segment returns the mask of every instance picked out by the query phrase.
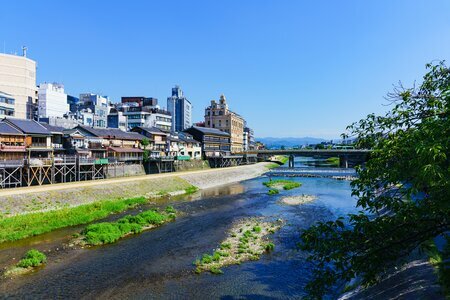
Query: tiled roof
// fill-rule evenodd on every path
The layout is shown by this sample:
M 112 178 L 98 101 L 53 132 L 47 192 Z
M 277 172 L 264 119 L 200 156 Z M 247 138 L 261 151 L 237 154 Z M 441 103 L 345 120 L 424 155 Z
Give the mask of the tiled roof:
M 167 135 L 167 133 L 162 131 L 162 130 L 156 127 L 139 127 L 141 126 L 137 127 L 139 129 L 143 131 L 145 131 L 151 134 L 154 134 Z
M 18 129 L 22 132 L 26 134 L 34 134 L 47 135 L 51 135 L 51 132 L 48 130 L 43 126 L 37 122 L 33 120 L 20 119 L 10 118 L 5 118 L 4 121 L 12 125 Z
M 204 133 L 205 134 L 209 134 L 220 135 L 229 137 L 230 135 L 231 134 L 227 133 L 215 128 L 201 127 L 196 126 L 192 126 L 194 129 Z
M 78 125 L 80 126 L 75 127 L 85 131 L 86 131 L 98 137 L 109 138 L 113 138 L 129 140 L 141 140 L 146 137 L 138 133 L 134 132 L 125 132 L 119 129 L 113 128 L 94 128 L 86 126 Z
M 4 122 L 1 122 L 0 120 L 0 134 L 9 135 L 24 135 L 19 130 Z
M 48 123 L 40 122 L 40 125 L 44 126 L 44 127 L 52 133 L 58 133 L 62 134 L 65 129 L 64 127 L 55 126 L 47 124 Z

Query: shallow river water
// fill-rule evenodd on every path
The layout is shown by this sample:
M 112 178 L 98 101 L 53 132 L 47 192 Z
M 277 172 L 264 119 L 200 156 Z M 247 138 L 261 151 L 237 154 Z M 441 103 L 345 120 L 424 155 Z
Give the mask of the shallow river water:
M 274 196 L 267 195 L 267 188 L 261 184 L 268 178 L 265 176 L 248 181 L 202 191 L 195 194 L 174 199 L 162 199 L 147 207 L 172 205 L 182 214 L 176 221 L 155 229 L 120 240 L 115 244 L 87 249 L 61 250 L 61 245 L 69 240 L 72 234 L 81 230 L 84 226 L 63 229 L 42 236 L 24 240 L 18 243 L 0 245 L 0 266 L 11 264 L 31 247 L 43 250 L 62 251 L 61 255 L 49 256 L 49 261 L 45 267 L 31 274 L 11 279 L 0 279 L 0 295 L 5 298 L 98 298 L 117 299 L 132 298 L 207 299 L 211 298 L 232 299 L 299 298 L 304 295 L 303 288 L 310 275 L 311 267 L 305 260 L 306 254 L 297 249 L 300 231 L 317 221 L 329 219 L 348 212 L 355 212 L 355 199 L 351 198 L 349 182 L 323 178 L 291 178 L 303 184 L 300 188 L 282 192 Z M 285 226 L 271 237 L 276 247 L 272 253 L 263 255 L 260 260 L 223 268 L 224 275 L 213 275 L 208 273 L 194 274 L 193 261 L 204 253 L 210 253 L 226 236 L 226 232 L 234 221 L 251 216 L 256 216 L 286 220 Z M 282 196 L 308 194 L 318 196 L 317 201 L 299 206 L 287 206 L 278 202 Z

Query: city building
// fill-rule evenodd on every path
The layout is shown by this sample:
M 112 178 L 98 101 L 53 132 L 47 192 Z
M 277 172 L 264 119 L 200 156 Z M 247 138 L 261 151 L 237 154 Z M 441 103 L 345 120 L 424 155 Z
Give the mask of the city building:
M 205 127 L 218 129 L 222 131 L 230 134 L 231 138 L 231 152 L 234 153 L 243 151 L 243 146 L 244 120 L 241 116 L 234 112 L 229 109 L 224 95 L 221 95 L 218 103 L 214 100 L 211 101 L 211 105 L 205 109 Z
M 110 128 L 117 128 L 124 131 L 127 131 L 128 127 L 127 117 L 126 117 L 122 111 L 116 110 L 118 109 L 114 107 L 112 108 L 111 108 L 109 113 L 107 117 L 107 127 Z
M 91 152 L 93 157 L 98 158 L 107 158 L 111 161 L 115 161 L 129 163 L 137 163 L 142 162 L 144 152 L 141 148 L 140 143 L 145 136 L 134 132 L 125 132 L 119 129 L 105 128 L 96 128 L 80 125 L 75 128 L 80 133 L 85 136 L 85 141 L 88 145 L 88 148 Z
M 183 92 L 179 86 L 175 86 L 172 90 L 172 96 L 167 98 L 167 109 L 172 116 L 172 130 L 176 132 L 180 132 L 192 126 L 192 105 L 190 101 L 183 95 Z
M 252 129 L 248 127 L 244 127 L 243 138 L 243 147 L 244 151 L 253 150 L 255 149 L 255 142 L 254 133 L 253 129 Z
M 22 56 L 6 54 L 0 53 L 0 91 L 9 95 L 14 101 L 14 117 L 25 119 L 33 119 L 36 117 L 37 101 L 36 74 L 36 62 L 26 57 L 26 48 L 24 47 L 24 51 Z
M 147 127 L 156 127 L 164 131 L 169 132 L 171 131 L 172 127 L 172 117 L 170 113 L 168 111 L 160 109 L 154 109 L 150 110 L 151 114 L 146 118 L 145 125 Z
M 77 97 L 71 95 L 67 95 L 67 103 L 69 106 L 69 111 L 74 114 L 80 110 L 80 99 Z
M 166 155 L 166 151 L 167 139 L 168 133 L 162 131 L 158 128 L 154 127 L 136 127 L 131 130 L 144 136 L 149 140 L 149 144 L 146 148 L 149 152 L 149 157 L 154 158 L 164 156 Z
M 61 117 L 66 114 L 70 111 L 70 107 L 67 100 L 67 95 L 64 91 L 64 85 L 57 83 L 44 83 L 39 85 L 38 92 L 38 114 L 39 118 L 44 118 Z
M 1 121 L 9 125 L 17 130 L 25 136 L 26 158 L 49 158 L 53 155 L 52 136 L 51 132 L 41 124 L 39 122 L 32 120 L 21 119 L 11 118 L 6 118 Z
M 107 126 L 107 116 L 109 112 L 109 101 L 108 97 L 90 93 L 80 94 L 79 100 L 80 100 L 79 112 L 84 113 L 92 113 L 92 120 L 83 120 L 83 124 L 88 125 L 93 127 L 106 128 Z M 91 117 L 90 115 L 87 116 L 82 119 L 87 119 Z
M 158 104 L 158 100 L 157 98 L 147 97 L 121 97 L 121 103 L 124 104 L 132 104 L 134 103 L 138 105 L 136 106 L 144 107 L 155 108 L 159 108 Z
M 14 117 L 15 108 L 15 100 L 12 96 L 12 95 L 6 93 L 0 92 L 0 118 L 7 117 Z
M 22 132 L 11 125 L 0 120 L 0 160 L 20 160 L 25 158 L 26 149 L 25 144 L 25 136 Z
M 214 157 L 225 156 L 229 154 L 231 149 L 231 145 L 230 134 L 219 129 L 202 127 L 193 126 L 185 130 L 185 132 L 193 136 L 193 138 L 201 143 L 203 156 L 207 158 Z

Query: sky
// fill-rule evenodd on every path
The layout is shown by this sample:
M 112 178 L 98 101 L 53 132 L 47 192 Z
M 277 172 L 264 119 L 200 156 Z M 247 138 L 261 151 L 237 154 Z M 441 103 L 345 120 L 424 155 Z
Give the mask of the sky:
M 28 57 L 38 62 L 37 82 L 59 82 L 65 85 L 66 92 L 72 95 L 89 92 L 108 95 L 112 101 L 119 102 L 121 96 L 144 96 L 157 98 L 163 108 L 174 84 L 179 84 L 194 107 L 193 122 L 202 121 L 205 107 L 222 94 L 226 96 L 230 109 L 242 115 L 258 137 L 312 137 L 335 138 L 345 131 L 345 127 L 371 113 L 382 114 L 390 109 L 384 97 L 400 80 L 406 86 L 411 86 L 415 80 L 420 81 L 425 72 L 425 64 L 437 60 L 448 60 L 450 55 L 450 1 L 444 0 L 301 1 L 272 0 L 184 1 L 30 1 L 0 0 L 1 13 L 0 38 L 0 52 L 20 53 L 23 45 L 28 46 Z

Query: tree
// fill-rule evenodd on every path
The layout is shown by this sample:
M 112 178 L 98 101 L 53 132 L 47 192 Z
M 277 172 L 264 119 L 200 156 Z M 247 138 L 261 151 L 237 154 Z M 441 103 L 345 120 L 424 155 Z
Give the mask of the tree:
M 147 162 L 149 158 L 149 150 L 146 149 L 146 148 L 150 143 L 149 139 L 148 138 L 144 138 L 141 140 L 141 144 L 143 147 L 144 152 L 143 154 L 143 158 L 144 162 Z
M 442 234 L 449 242 L 450 216 L 450 120 L 450 71 L 444 62 L 427 65 L 427 72 L 420 87 L 404 88 L 401 84 L 386 96 L 393 108 L 384 116 L 370 115 L 366 118 L 347 127 L 349 134 L 342 135 L 345 139 L 351 136 L 356 138 L 358 147 L 373 149 L 364 168 L 357 168 L 359 177 L 351 183 L 353 195 L 358 198 L 357 205 L 362 211 L 333 221 L 318 223 L 302 233 L 300 247 L 304 250 L 310 251 L 309 260 L 315 264 L 312 280 L 308 284 L 306 288 L 312 298 L 321 298 L 334 287 L 357 277 L 364 286 L 375 283 L 390 269 L 401 264 L 407 256 L 417 249 L 423 249 L 431 239 Z

